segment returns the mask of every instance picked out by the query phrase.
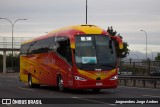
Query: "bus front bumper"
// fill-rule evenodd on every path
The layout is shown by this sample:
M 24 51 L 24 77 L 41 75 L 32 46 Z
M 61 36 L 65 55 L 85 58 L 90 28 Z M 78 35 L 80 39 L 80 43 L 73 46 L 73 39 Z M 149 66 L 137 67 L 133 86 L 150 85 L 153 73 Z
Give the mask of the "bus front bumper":
M 118 79 L 114 80 L 98 80 L 94 81 L 96 80 L 92 81 L 94 80 L 83 81 L 79 81 L 75 80 L 74 83 L 74 87 L 72 88 L 77 89 L 104 89 L 117 88 L 118 84 Z

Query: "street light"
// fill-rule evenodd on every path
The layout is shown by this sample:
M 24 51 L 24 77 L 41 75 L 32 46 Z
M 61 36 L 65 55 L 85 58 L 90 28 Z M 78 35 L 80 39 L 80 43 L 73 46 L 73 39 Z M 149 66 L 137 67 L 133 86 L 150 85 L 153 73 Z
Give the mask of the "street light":
M 11 25 L 12 29 L 12 71 L 13 69 L 13 32 L 15 23 L 20 20 L 28 20 L 26 19 L 18 19 L 13 22 L 10 20 L 6 18 L 0 18 L 1 19 L 7 20 Z
M 145 33 L 146 37 L 146 62 L 147 60 L 147 35 L 146 31 L 142 30 L 139 30 Z
M 147 49 L 151 51 L 152 57 L 152 61 L 154 61 L 153 55 L 153 51 L 151 49 Z M 146 50 L 146 49 L 145 48 L 145 50 Z
M 87 23 L 87 15 L 88 7 L 87 9 L 88 4 L 87 6 L 87 0 L 86 1 L 86 25 Z

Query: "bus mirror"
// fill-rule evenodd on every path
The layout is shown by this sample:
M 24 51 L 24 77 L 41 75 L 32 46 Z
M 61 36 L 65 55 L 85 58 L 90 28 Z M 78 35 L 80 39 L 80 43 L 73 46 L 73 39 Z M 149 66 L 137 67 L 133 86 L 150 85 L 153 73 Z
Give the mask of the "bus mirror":
M 118 36 L 112 36 L 111 38 L 112 40 L 116 40 L 118 42 L 119 48 L 119 49 L 123 49 L 123 44 L 122 39 Z

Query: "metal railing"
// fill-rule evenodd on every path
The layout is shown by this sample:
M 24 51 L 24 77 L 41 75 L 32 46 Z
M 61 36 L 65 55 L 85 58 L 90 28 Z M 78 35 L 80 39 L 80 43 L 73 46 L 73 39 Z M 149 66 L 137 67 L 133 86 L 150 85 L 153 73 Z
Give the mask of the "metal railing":
M 140 62 L 121 62 L 120 65 L 120 72 L 119 74 L 123 73 L 122 74 L 126 72 L 126 76 L 129 71 L 130 73 L 128 74 L 132 75 L 137 76 L 148 76 L 155 75 L 157 73 L 158 75 L 158 72 L 160 77 L 160 61 L 143 61 L 143 60 Z
M 127 86 L 129 85 L 130 86 L 137 87 L 135 86 L 149 87 L 149 88 L 151 87 L 154 88 L 152 87 L 156 88 L 158 83 L 159 86 L 160 82 L 160 77 L 148 76 L 119 76 L 119 84 Z
M 156 87 L 160 88 L 160 61 L 140 60 L 139 60 L 135 62 L 133 61 L 124 61 L 120 63 L 119 76 L 119 83 L 120 85 L 136 87 L 143 87 L 154 88 L 158 88 Z
M 12 47 L 12 37 L 0 37 L 0 49 L 11 49 Z M 21 44 L 21 43 L 25 41 L 33 38 L 34 37 L 14 37 L 13 40 L 13 48 L 15 49 L 19 49 Z

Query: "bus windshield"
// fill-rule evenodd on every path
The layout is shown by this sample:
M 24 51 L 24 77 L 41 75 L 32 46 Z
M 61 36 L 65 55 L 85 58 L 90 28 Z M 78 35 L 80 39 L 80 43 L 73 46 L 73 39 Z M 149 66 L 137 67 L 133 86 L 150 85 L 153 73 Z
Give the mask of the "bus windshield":
M 87 70 L 94 70 L 98 69 L 103 70 L 110 70 L 115 68 L 116 64 L 116 56 L 114 43 L 111 41 L 109 36 L 103 35 L 78 35 L 77 37 L 76 35 L 76 40 L 75 57 L 75 61 L 78 68 L 78 69 Z

